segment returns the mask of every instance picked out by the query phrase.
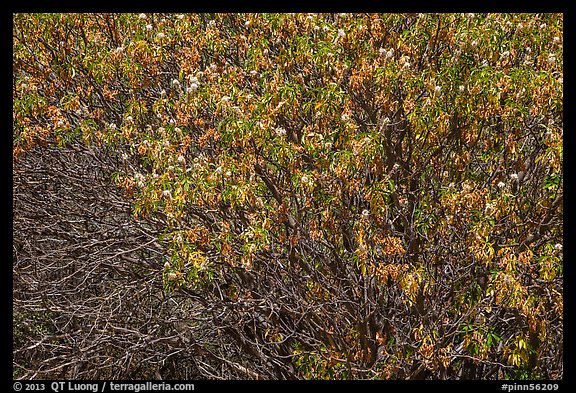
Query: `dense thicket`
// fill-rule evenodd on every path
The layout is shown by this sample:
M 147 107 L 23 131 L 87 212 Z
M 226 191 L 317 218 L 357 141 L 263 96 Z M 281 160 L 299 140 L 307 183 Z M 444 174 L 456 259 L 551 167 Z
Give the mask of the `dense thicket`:
M 562 14 L 410 14 L 406 15 L 302 14 L 64 14 L 15 14 L 13 91 L 14 101 L 14 375 L 23 378 L 241 378 L 270 379 L 319 378 L 446 379 L 557 378 L 563 377 L 562 166 Z

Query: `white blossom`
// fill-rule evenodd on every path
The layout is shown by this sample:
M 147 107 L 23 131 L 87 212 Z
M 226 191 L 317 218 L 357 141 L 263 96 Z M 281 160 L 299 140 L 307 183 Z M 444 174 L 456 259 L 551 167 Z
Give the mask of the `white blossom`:
M 350 118 L 351 117 L 347 114 L 345 113 L 341 115 L 341 120 L 344 121 L 348 121 Z
M 497 184 L 497 187 L 501 189 L 505 187 L 505 183 L 501 181 Z
M 304 174 L 301 178 L 301 182 L 304 184 L 309 184 L 309 180 L 310 181 L 308 177 L 305 175 Z
M 365 209 L 362 212 L 362 216 L 367 217 L 368 217 L 370 213 L 369 210 Z
M 346 35 L 344 30 L 343 29 L 339 29 L 338 32 L 338 37 L 342 38 L 346 36 L 344 35 Z
M 554 248 L 556 249 L 554 250 L 561 251 L 562 251 L 563 247 L 563 245 L 559 243 L 558 243 L 556 244 L 555 244 Z
M 435 93 L 440 93 L 441 89 L 441 87 L 437 85 L 434 87 Z
M 514 173 L 510 175 L 511 179 L 515 181 L 519 180 L 518 179 L 518 174 L 516 173 Z
M 165 34 L 161 32 L 157 33 L 156 37 L 159 39 L 163 39 L 165 38 Z
M 197 90 L 198 88 L 198 84 L 194 83 L 193 83 L 191 84 L 190 85 L 190 86 L 186 88 L 186 92 L 190 94 L 191 93 Z
M 146 14 L 144 13 L 140 13 L 139 15 L 139 19 L 143 20 L 147 18 Z
M 410 58 L 408 56 L 404 55 L 399 59 L 399 63 L 401 64 L 403 68 L 409 68 L 410 66 Z
M 561 39 L 560 41 L 560 37 L 556 36 L 554 37 L 553 38 L 553 42 L 556 43 L 560 43 Z
M 162 194 L 163 197 L 171 197 L 171 194 L 170 190 L 164 190 Z
M 173 87 L 179 87 L 180 85 L 180 83 L 178 79 L 173 79 L 171 83 Z
M 556 60 L 556 59 L 555 55 L 551 53 L 551 55 L 550 53 L 547 59 L 547 61 L 549 64 L 553 64 Z
M 464 92 L 465 88 L 463 85 L 460 85 L 459 87 L 459 91 L 462 92 Z
M 282 136 L 286 135 L 286 131 L 285 129 L 281 127 L 277 127 L 276 129 L 275 127 L 275 131 L 278 136 Z
M 246 20 L 244 24 L 246 27 L 250 26 L 251 22 L 250 20 Z
M 147 24 L 146 27 L 147 30 L 152 30 L 153 26 L 151 24 Z
M 138 182 L 144 182 L 145 178 L 141 173 L 137 173 L 134 175 L 134 179 Z

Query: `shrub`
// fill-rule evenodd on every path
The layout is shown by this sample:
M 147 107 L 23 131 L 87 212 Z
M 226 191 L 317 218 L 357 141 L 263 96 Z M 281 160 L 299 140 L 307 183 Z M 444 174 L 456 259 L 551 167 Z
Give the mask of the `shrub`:
M 120 230 L 98 242 L 92 232 L 81 232 L 95 255 L 110 255 L 116 269 L 93 286 L 88 279 L 107 268 L 88 257 L 59 251 L 75 213 L 53 204 L 47 215 L 27 214 L 27 221 L 17 221 L 25 210 L 39 204 L 23 197 L 15 201 L 15 242 L 22 242 L 26 233 L 36 230 L 44 247 L 15 250 L 15 289 L 20 295 L 65 273 L 80 292 L 58 294 L 56 307 L 44 295 L 48 289 L 32 291 L 30 303 L 15 297 L 15 313 L 31 321 L 35 304 L 51 312 L 53 321 L 75 314 L 80 320 L 77 328 L 63 321 L 32 339 L 43 344 L 57 339 L 62 355 L 51 362 L 59 367 L 82 352 L 88 363 L 79 363 L 77 375 L 104 376 L 109 374 L 83 374 L 82 367 L 106 356 L 117 363 L 122 355 L 109 348 L 86 353 L 99 323 L 119 327 L 137 313 L 136 325 L 125 325 L 126 340 L 149 340 L 160 345 L 147 347 L 156 365 L 173 356 L 167 343 L 175 336 L 196 376 L 208 378 L 440 378 L 445 379 L 562 378 L 562 363 L 562 120 L 562 15 L 556 14 L 188 14 L 15 14 L 14 19 L 14 186 L 30 196 L 35 187 L 54 187 L 50 197 L 60 198 L 72 169 L 30 182 L 16 176 L 31 162 L 47 164 L 39 154 L 47 150 L 66 165 L 84 163 L 81 175 L 103 167 L 99 178 L 83 176 L 78 188 L 94 202 L 123 208 L 108 219 L 122 218 L 138 235 Z M 86 223 L 101 233 L 110 222 L 98 219 L 98 207 L 75 201 Z M 117 299 L 93 317 L 103 287 Z M 106 341 L 115 337 L 104 328 L 99 337 Z M 183 376 L 176 362 L 168 375 Z M 21 346 L 14 353 L 26 357 L 27 347 Z M 79 234 L 68 247 L 78 250 Z M 154 316 L 154 329 L 143 315 Z M 129 249 L 135 256 L 122 261 Z M 37 230 L 51 224 L 49 232 Z M 148 291 L 143 301 L 137 293 Z

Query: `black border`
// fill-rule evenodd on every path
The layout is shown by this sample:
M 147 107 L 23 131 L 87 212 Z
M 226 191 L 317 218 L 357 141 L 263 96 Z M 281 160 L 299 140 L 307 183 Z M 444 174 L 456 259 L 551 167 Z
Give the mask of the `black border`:
M 537 3 L 517 2 L 499 2 L 494 4 L 478 3 L 473 4 L 462 2 L 443 9 L 441 4 L 429 2 L 423 4 L 395 2 L 369 2 L 357 0 L 345 4 L 312 1 L 299 5 L 289 2 L 271 2 L 259 5 L 244 1 L 235 4 L 220 2 L 172 2 L 164 0 L 160 3 L 121 4 L 115 3 L 113 7 L 102 2 L 53 1 L 42 4 L 10 4 L 10 12 L 2 12 L 2 27 L 4 31 L 4 53 L 12 53 L 12 13 L 29 12 L 187 12 L 498 12 L 541 12 L 562 13 L 564 17 L 564 85 L 571 89 L 564 89 L 564 108 L 569 108 L 564 117 L 564 130 L 569 130 L 564 139 L 564 168 L 570 168 L 565 173 L 564 185 L 567 196 L 564 200 L 564 209 L 573 210 L 570 196 L 576 197 L 572 192 L 570 178 L 575 148 L 573 141 L 572 114 L 573 92 L 576 85 L 570 54 L 574 41 L 574 13 L 568 13 L 568 2 L 550 1 Z M 468 388 L 481 388 L 488 392 L 504 391 L 501 386 L 508 383 L 515 386 L 534 384 L 534 390 L 541 390 L 536 385 L 557 384 L 560 392 L 574 384 L 572 353 L 566 348 L 573 348 L 574 339 L 570 333 L 573 327 L 574 293 L 570 284 L 574 269 L 570 260 L 564 264 L 564 363 L 564 376 L 562 380 L 554 381 L 539 380 L 535 381 L 478 381 L 474 380 L 448 381 L 431 380 L 421 381 L 405 381 L 401 380 L 379 381 L 203 381 L 163 381 L 171 384 L 192 382 L 195 386 L 194 392 L 202 392 L 216 388 L 226 390 L 246 389 L 268 391 L 278 386 L 300 389 L 329 389 L 382 388 L 397 391 L 412 389 L 437 389 L 443 391 L 461 391 Z M 45 385 L 45 392 L 51 392 L 50 385 L 53 381 L 40 380 L 26 381 L 15 381 L 7 372 L 12 369 L 12 351 L 7 348 L 3 352 L 6 362 L 1 370 L 6 370 L 5 385 L 15 391 L 13 383 L 20 382 L 24 385 Z M 6 166 L 8 180 L 4 183 L 5 195 L 12 195 L 12 179 L 9 175 L 12 165 L 11 133 L 4 129 L 2 136 L 7 140 L 2 144 L 3 150 L 2 164 Z M 567 239 L 570 233 L 564 226 L 564 256 L 571 255 L 573 245 Z M 12 80 L 6 77 L 7 102 L 12 102 Z M 11 209 L 3 220 L 12 234 L 13 214 Z M 4 342 L 12 344 L 12 329 L 5 328 L 1 330 L 9 336 Z M 6 302 L 5 315 L 12 315 L 11 303 Z M 100 393 L 103 381 L 81 381 L 85 383 L 98 383 Z M 112 381 L 116 383 L 141 383 L 147 381 Z M 12 282 L 2 287 L 12 289 Z M 7 63 L 8 56 L 2 56 Z

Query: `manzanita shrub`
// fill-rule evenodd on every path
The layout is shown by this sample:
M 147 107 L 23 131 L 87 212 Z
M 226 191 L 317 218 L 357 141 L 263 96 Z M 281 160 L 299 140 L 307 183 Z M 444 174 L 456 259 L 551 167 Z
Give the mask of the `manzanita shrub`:
M 164 263 L 155 269 L 165 295 L 179 294 L 181 300 L 204 305 L 202 319 L 180 312 L 168 323 L 189 324 L 186 350 L 203 378 L 322 379 L 450 379 L 561 378 L 563 374 L 562 198 L 563 194 L 563 16 L 556 14 L 15 14 L 13 32 L 13 160 L 15 171 L 35 149 L 76 146 L 78 150 L 110 149 L 121 158 L 110 172 L 110 187 L 120 187 L 136 221 L 163 223 L 157 237 L 165 253 Z M 190 334 L 201 323 L 210 325 L 236 349 L 223 352 Z

